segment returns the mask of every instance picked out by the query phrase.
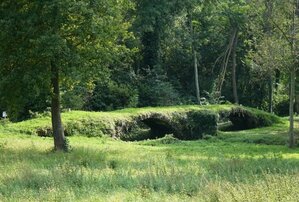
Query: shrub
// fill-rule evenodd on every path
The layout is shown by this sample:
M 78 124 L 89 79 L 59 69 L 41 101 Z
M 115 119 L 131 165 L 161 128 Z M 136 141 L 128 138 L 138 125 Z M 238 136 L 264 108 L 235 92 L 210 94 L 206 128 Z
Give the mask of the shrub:
M 86 109 L 94 111 L 111 111 L 109 110 L 119 109 L 127 107 L 133 107 L 137 106 L 138 100 L 138 94 L 137 90 L 130 86 L 122 84 L 118 84 L 114 82 L 98 82 L 92 94 L 88 100 L 85 106 Z
M 145 78 L 141 79 L 143 80 L 139 83 L 139 106 L 143 107 L 144 106 L 166 106 L 175 105 L 180 103 L 180 97 L 177 91 L 171 83 L 167 80 L 165 75 L 156 75 L 152 73 Z
M 64 109 L 69 109 L 67 108 L 78 110 L 82 109 L 84 105 L 85 99 L 85 95 L 87 90 L 85 88 L 76 86 L 74 89 L 65 91 L 66 92 L 62 92 L 61 101 L 61 103 Z
M 277 115 L 282 116 L 288 116 L 289 114 L 289 106 L 290 102 L 289 99 L 285 99 L 280 101 L 274 105 L 274 111 Z

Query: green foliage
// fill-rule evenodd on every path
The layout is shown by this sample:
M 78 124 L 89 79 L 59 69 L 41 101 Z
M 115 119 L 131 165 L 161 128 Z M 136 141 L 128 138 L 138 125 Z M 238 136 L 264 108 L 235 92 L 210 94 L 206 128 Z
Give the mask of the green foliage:
M 277 112 L 277 115 L 282 116 L 288 116 L 289 114 L 289 99 L 286 99 L 282 100 L 278 101 L 280 102 L 275 103 L 274 110 L 276 114 Z
M 254 128 L 270 126 L 276 123 L 279 123 L 280 119 L 276 116 L 259 110 L 248 108 L 243 108 L 237 107 L 232 109 L 228 116 L 229 120 L 231 121 L 233 125 L 233 129 L 238 130 L 250 129 Z
M 62 93 L 61 100 L 61 104 L 63 109 L 69 109 L 78 110 L 83 109 L 83 107 L 86 101 L 85 100 L 86 95 L 88 90 L 82 86 L 76 86 L 76 87 L 70 90 L 70 89 Z
M 174 137 L 183 140 L 195 140 L 200 139 L 210 135 L 214 136 L 217 131 L 217 127 L 222 123 L 226 123 L 231 119 L 230 115 L 233 114 L 232 122 L 234 127 L 229 129 L 243 129 L 268 126 L 281 122 L 279 118 L 272 114 L 249 108 L 234 108 L 234 105 L 208 105 L 206 106 L 187 106 L 165 107 L 139 108 L 133 108 L 110 112 L 92 112 L 72 111 L 63 113 L 65 134 L 68 136 L 76 136 L 81 135 L 89 137 L 97 137 L 108 136 L 118 138 L 127 141 L 137 141 L 151 139 L 161 138 L 168 134 L 172 133 Z M 37 118 L 17 123 L 7 123 L 2 126 L 3 129 L 12 133 L 21 133 L 46 137 L 52 136 L 52 131 L 50 122 L 51 120 L 49 116 L 40 116 Z
M 92 1 L 84 0 L 80 1 L 62 0 L 44 2 L 24 0 L 16 3 L 8 0 L 4 0 L 0 7 L 0 25 L 2 29 L 0 36 L 1 47 L 0 52 L 0 107 L 9 112 L 11 120 L 18 121 L 30 118 L 29 110 L 40 113 L 50 106 L 49 99 L 51 95 L 50 82 L 50 64 L 54 62 L 60 70 L 63 108 L 101 110 L 107 110 L 138 106 L 158 106 L 196 103 L 193 67 L 192 48 L 198 52 L 198 65 L 201 96 L 212 95 L 215 84 L 220 72 L 231 29 L 237 27 L 239 31 L 239 39 L 237 51 L 237 82 L 241 104 L 262 109 L 268 108 L 269 102 L 269 74 L 272 78 L 274 86 L 281 85 L 284 91 L 277 91 L 275 97 L 281 94 L 288 97 L 286 69 L 291 65 L 291 54 L 288 40 L 291 8 L 290 2 L 269 2 L 262 0 L 245 1 L 241 0 L 235 1 L 228 0 L 218 1 L 187 0 L 183 1 L 171 0 L 120 0 L 116 4 L 114 0 Z M 229 101 L 233 100 L 231 85 L 231 70 L 227 69 L 222 95 Z M 92 94 L 93 84 L 96 80 L 97 84 Z M 194 33 L 189 32 L 192 24 Z M 282 111 L 274 106 L 274 110 Z M 90 86 L 85 90 L 86 83 Z M 283 35 L 280 30 L 286 30 Z M 281 102 L 276 100 L 274 105 Z
M 119 59 L 120 53 L 129 55 L 130 50 L 125 45 L 125 40 L 132 37 L 128 30 L 130 23 L 124 21 L 125 14 L 131 6 L 130 2 L 126 0 L 120 0 L 117 5 L 112 0 L 102 1 L 90 1 L 86 0 L 78 1 L 67 0 L 47 1 L 23 1 L 13 2 L 6 0 L 0 4 L 0 25 L 2 29 L 0 36 L 1 49 L 0 50 L 0 75 L 2 79 L 0 83 L 1 103 L 10 113 L 11 117 L 20 117 L 19 112 L 28 113 L 28 110 L 37 111 L 43 111 L 47 106 L 47 96 L 51 95 L 51 68 L 54 64 L 58 68 L 64 85 L 97 79 L 106 76 L 110 65 L 114 61 Z M 39 104 L 38 100 L 44 105 L 35 110 Z
M 218 117 L 216 113 L 211 111 L 203 110 L 201 111 L 191 111 L 186 114 L 186 118 L 176 117 L 177 119 L 176 123 L 177 121 L 176 127 L 178 127 L 179 128 L 181 133 L 177 134 L 175 134 L 176 137 L 182 140 L 194 140 L 201 139 L 205 133 L 206 134 L 215 135 L 217 131 L 217 127 Z
M 85 108 L 89 110 L 96 111 L 108 111 L 130 107 L 136 107 L 138 102 L 138 94 L 137 90 L 130 86 L 122 84 L 118 84 L 114 82 L 100 82 L 96 83 L 95 88 L 92 93 L 92 94 L 85 105 Z
M 66 122 L 64 125 L 64 131 L 66 136 L 81 135 L 83 135 L 89 137 L 99 137 L 103 136 L 103 132 L 105 132 L 106 128 L 104 124 L 101 121 L 97 120 L 93 120 L 89 118 L 85 118 L 87 119 L 82 119 L 75 121 L 70 122 Z M 47 127 L 38 127 L 34 133 L 41 137 L 52 137 L 53 135 L 53 131 L 51 127 L 49 126 L 45 126 Z
M 42 127 L 44 128 L 39 128 L 36 130 L 36 134 L 40 137 L 52 137 L 53 135 L 53 131 L 51 127 Z
M 166 27 L 171 24 L 175 13 L 177 13 L 177 7 L 179 3 L 175 1 L 163 0 L 146 0 L 142 1 L 136 1 L 136 16 L 135 27 L 136 31 L 140 37 L 140 41 L 142 45 L 141 49 L 142 55 L 142 63 L 140 69 L 142 72 L 146 74 L 147 69 L 154 70 L 152 69 L 163 71 L 161 68 L 162 63 L 161 46 L 162 38 L 164 34 Z
M 138 104 L 142 107 L 147 106 L 167 106 L 176 105 L 180 103 L 179 95 L 175 88 L 174 87 L 167 79 L 168 78 L 163 75 L 159 75 L 155 74 L 152 70 L 145 78 L 141 78 L 141 81 L 139 85 L 139 100 Z
M 288 93 L 288 89 L 279 89 L 278 87 L 278 89 L 275 96 L 274 97 L 274 111 L 277 115 L 282 116 L 288 116 L 289 114 L 289 107 L 290 101 Z

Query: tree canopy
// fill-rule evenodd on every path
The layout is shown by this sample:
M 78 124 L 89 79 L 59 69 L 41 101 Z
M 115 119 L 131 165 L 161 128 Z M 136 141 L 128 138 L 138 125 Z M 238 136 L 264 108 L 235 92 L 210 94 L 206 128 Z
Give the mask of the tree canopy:
M 128 107 L 191 104 L 210 104 L 230 102 L 263 109 L 279 115 L 287 115 L 299 110 L 298 80 L 294 76 L 299 73 L 297 69 L 298 19 L 298 2 L 294 0 L 281 1 L 261 0 L 225 0 L 221 1 L 207 0 L 189 0 L 185 1 L 173 0 L 44 0 L 22 0 L 18 1 L 4 0 L 0 2 L 0 77 L 0 110 L 7 110 L 11 120 L 18 121 L 30 118 L 31 112 L 42 112 L 51 109 L 53 119 L 54 137 L 63 137 L 56 149 L 61 149 L 64 143 L 63 130 L 59 110 L 66 108 L 100 111 L 104 111 Z M 296 99 L 295 110 L 293 103 Z

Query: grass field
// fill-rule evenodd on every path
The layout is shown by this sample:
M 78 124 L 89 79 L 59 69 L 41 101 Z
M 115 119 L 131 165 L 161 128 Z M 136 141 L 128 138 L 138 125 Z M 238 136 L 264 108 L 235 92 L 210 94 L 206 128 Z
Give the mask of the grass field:
M 299 201 L 299 149 L 288 149 L 285 145 L 287 138 L 287 124 L 285 119 L 284 122 L 271 127 L 235 132 L 220 132 L 218 136 L 196 141 L 182 141 L 169 137 L 160 139 L 137 142 L 124 142 L 106 137 L 86 137 L 78 136 L 68 137 L 72 149 L 70 153 L 52 153 L 53 139 L 14 133 L 0 129 L 0 201 L 228 201 Z

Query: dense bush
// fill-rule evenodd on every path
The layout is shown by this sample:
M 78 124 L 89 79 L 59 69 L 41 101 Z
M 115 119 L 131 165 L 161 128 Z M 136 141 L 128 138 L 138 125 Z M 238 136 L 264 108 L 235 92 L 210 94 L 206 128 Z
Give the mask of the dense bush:
M 8 104 L 6 108 L 5 108 L 8 114 L 8 118 L 12 121 L 15 122 L 24 120 L 32 118 L 32 112 L 38 113 L 42 113 L 47 110 L 48 107 L 51 106 L 50 98 L 49 94 L 43 92 L 35 96 L 30 97 L 27 99 L 22 100 L 22 102 L 15 104 L 17 105 Z
M 277 115 L 282 116 L 288 116 L 289 114 L 289 106 L 290 102 L 288 98 L 284 98 L 286 99 L 281 100 L 277 103 L 274 106 L 274 111 Z
M 119 109 L 127 107 L 133 107 L 137 106 L 138 102 L 138 92 L 133 87 L 126 85 L 122 84 L 118 84 L 114 82 L 98 82 L 96 85 L 94 90 L 92 94 L 85 105 L 85 108 L 89 110 L 96 111 L 108 111 L 116 109 Z
M 139 101 L 138 105 L 142 107 L 147 106 L 166 106 L 175 105 L 179 103 L 180 103 L 180 97 L 178 93 L 174 87 L 167 79 L 164 75 L 160 75 L 160 76 L 152 74 L 151 74 L 141 79 L 141 82 L 139 82 Z
M 81 110 L 83 107 L 86 100 L 85 101 L 85 97 L 87 93 L 87 89 L 83 87 L 76 86 L 75 88 L 71 90 L 67 90 L 63 92 L 61 98 L 62 106 L 64 109 L 71 108 L 69 109 Z

